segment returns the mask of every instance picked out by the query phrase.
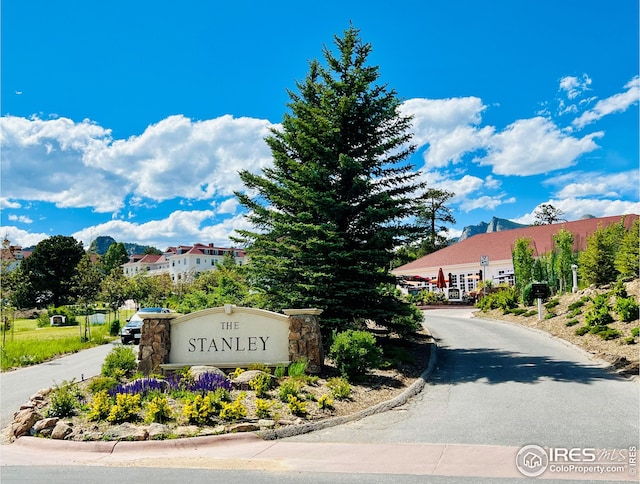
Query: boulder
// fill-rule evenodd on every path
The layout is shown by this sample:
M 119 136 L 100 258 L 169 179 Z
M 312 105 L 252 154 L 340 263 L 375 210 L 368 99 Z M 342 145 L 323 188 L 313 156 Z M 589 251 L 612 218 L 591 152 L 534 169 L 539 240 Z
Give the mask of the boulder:
M 32 428 L 37 421 L 42 419 L 42 416 L 32 408 L 28 408 L 19 411 L 15 414 L 11 429 L 11 435 L 16 438 L 29 434 Z
M 67 423 L 63 421 L 58 421 L 53 429 L 51 433 L 51 439 L 63 440 L 73 432 L 72 426 Z
M 200 366 L 191 366 L 190 371 L 191 375 L 197 380 L 202 374 L 209 373 L 219 374 L 220 375 L 226 377 L 226 375 L 223 371 L 216 367 L 212 366 L 206 366 L 202 365 Z
M 116 426 L 105 432 L 105 436 L 110 440 L 123 441 L 143 441 L 148 439 L 148 430 L 144 427 L 139 427 L 129 423 L 123 423 L 123 424 Z

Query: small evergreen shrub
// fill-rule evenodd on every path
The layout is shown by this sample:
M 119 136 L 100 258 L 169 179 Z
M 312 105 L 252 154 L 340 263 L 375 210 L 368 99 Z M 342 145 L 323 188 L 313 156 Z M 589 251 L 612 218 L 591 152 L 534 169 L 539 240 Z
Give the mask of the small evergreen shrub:
M 365 331 L 348 330 L 344 332 L 337 334 L 330 349 L 329 354 L 334 360 L 337 368 L 341 375 L 348 379 L 352 379 L 360 377 L 370 368 L 374 368 L 379 365 L 382 354 L 381 348 L 377 346 L 376 341 L 373 335 Z
M 619 316 L 620 320 L 624 322 L 630 322 L 639 319 L 639 306 L 635 299 L 631 298 L 619 297 L 616 301 L 614 305 L 614 309 L 615 313 Z
M 590 327 L 586 326 L 582 326 L 582 327 L 576 329 L 575 331 L 575 335 L 580 336 L 582 336 L 590 332 Z
M 228 395 L 225 398 L 221 393 L 215 392 L 211 392 L 206 395 L 198 394 L 191 399 L 187 400 L 183 408 L 183 415 L 188 418 L 189 422 L 202 425 L 205 425 L 211 422 L 220 412 L 223 407 L 223 404 L 227 403 Z
M 597 333 L 603 340 L 610 340 L 619 338 L 622 334 L 617 330 L 612 328 L 608 328 L 604 330 Z
M 345 378 L 341 377 L 335 377 L 327 379 L 327 385 L 331 392 L 334 398 L 341 400 L 346 400 L 350 398 L 351 392 L 351 387 L 349 383 Z
M 121 328 L 120 327 L 120 322 L 118 319 L 114 319 L 110 324 L 110 328 L 109 332 L 110 336 L 118 336 Z
M 523 315 L 523 314 L 527 313 L 528 310 L 524 308 L 516 308 L 509 311 L 513 314 L 517 316 Z
M 133 349 L 127 346 L 115 346 L 107 355 L 101 369 L 101 373 L 103 376 L 112 377 L 119 379 L 123 377 L 132 375 L 137 367 L 137 358 Z
M 608 294 L 617 298 L 627 298 L 628 294 L 626 288 L 626 287 L 623 282 L 619 280 L 613 285 Z
M 640 327 L 635 327 L 631 329 L 631 335 L 634 337 L 639 337 L 640 335 Z
M 547 310 L 548 310 L 552 309 L 560 304 L 559 300 L 555 299 L 552 300 L 548 302 L 544 305 Z
M 600 294 L 595 297 L 592 305 L 585 314 L 585 321 L 588 326 L 599 326 L 606 325 L 613 322 L 613 318 L 609 312 L 610 307 L 608 301 L 608 296 Z
M 574 326 L 578 324 L 578 320 L 577 319 L 573 319 L 568 321 L 565 323 L 565 326 L 570 327 Z
M 551 319 L 557 316 L 557 314 L 552 312 L 548 312 L 545 316 L 544 320 L 545 319 Z
M 578 310 L 584 306 L 585 302 L 583 299 L 581 299 L 572 303 L 568 306 L 568 310 L 571 311 L 573 311 Z
M 635 338 L 632 336 L 630 337 L 628 337 L 624 339 L 625 344 L 629 345 L 636 344 Z
M 522 315 L 525 317 L 530 317 L 535 315 L 539 312 L 536 310 L 528 310 L 527 312 Z
M 92 379 L 87 388 L 91 394 L 96 394 L 102 391 L 108 391 L 118 385 L 118 381 L 116 378 L 109 376 L 97 376 Z

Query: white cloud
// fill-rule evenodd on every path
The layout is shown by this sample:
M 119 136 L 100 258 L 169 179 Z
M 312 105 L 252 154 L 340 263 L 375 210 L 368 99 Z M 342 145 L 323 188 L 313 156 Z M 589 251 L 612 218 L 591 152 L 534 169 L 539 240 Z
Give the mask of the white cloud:
M 132 194 L 132 202 L 146 198 L 159 201 L 180 197 L 195 199 L 205 199 L 220 195 L 229 195 L 243 186 L 237 172 L 242 169 L 257 171 L 271 164 L 270 152 L 264 140 L 272 124 L 265 120 L 224 116 L 211 120 L 193 121 L 183 116 L 172 116 L 150 126 L 140 135 L 124 140 L 112 140 L 110 131 L 88 121 L 77 123 L 65 118 L 46 120 L 8 116 L 0 118 L 0 140 L 3 146 L 2 167 L 3 176 L 11 179 L 13 183 L 2 188 L 6 198 L 51 201 L 59 207 L 93 207 L 96 212 L 113 212 L 123 208 L 125 197 Z
M 51 236 L 45 233 L 32 233 L 13 226 L 0 226 L 0 232 L 3 238 L 6 237 L 10 241 L 12 245 L 19 245 L 23 247 L 29 247 L 37 245 L 41 241 Z
M 216 217 L 216 213 L 212 210 L 203 210 L 201 211 L 176 211 L 172 213 L 165 219 L 151 221 L 144 223 L 138 223 L 122 220 L 111 220 L 105 223 L 88 227 L 71 235 L 77 239 L 83 241 L 84 245 L 88 246 L 91 240 L 98 236 L 110 236 L 119 241 L 136 243 L 153 246 L 162 250 L 177 243 L 188 244 L 200 242 L 226 246 L 232 245 L 230 241 L 230 236 L 236 228 L 248 228 L 242 214 L 234 217 L 221 220 Z
M 468 212 L 477 209 L 493 210 L 497 207 L 504 204 L 515 203 L 515 197 L 510 197 L 506 199 L 502 199 L 504 195 L 494 196 L 485 196 L 487 195 L 474 198 L 466 198 L 460 205 L 460 207 L 463 211 Z
M 596 196 L 609 198 L 620 197 L 627 195 L 637 196 L 640 183 L 640 174 L 639 170 L 631 170 L 626 172 L 618 173 L 588 172 L 575 172 L 551 178 L 545 181 L 545 184 L 560 187 L 555 196 L 560 199 L 569 198 L 567 199 L 590 197 L 596 197 Z
M 591 78 L 586 74 L 582 74 L 584 75 L 580 78 L 572 76 L 567 76 L 563 77 L 560 81 L 560 90 L 565 92 L 568 99 L 574 99 L 579 96 L 585 91 L 588 90 L 592 82 Z
M 216 211 L 219 214 L 234 214 L 237 210 L 240 205 L 237 198 L 233 197 L 234 198 L 229 198 L 219 203 L 214 204 L 217 206 Z
M 0 197 L 0 209 L 16 209 L 21 208 L 21 204 L 19 202 L 13 201 L 5 197 Z
M 591 110 L 586 111 L 572 122 L 573 126 L 579 129 L 593 122 L 598 120 L 607 115 L 618 112 L 623 112 L 632 105 L 637 104 L 640 97 L 640 78 L 636 76 L 624 86 L 627 91 L 619 93 L 597 102 Z
M 531 212 L 512 220 L 518 223 L 531 224 L 535 221 L 535 210 L 542 204 L 549 204 L 560 210 L 564 213 L 563 218 L 569 221 L 577 220 L 586 215 L 591 215 L 597 217 L 603 217 L 620 215 L 625 214 L 640 214 L 640 202 L 635 202 L 618 200 L 602 199 L 567 198 L 569 199 L 553 199 L 543 202 Z
M 403 114 L 413 116 L 413 129 L 414 137 L 412 141 L 420 147 L 430 145 L 424 154 L 425 165 L 428 169 L 433 168 L 443 167 L 451 163 L 458 163 L 465 153 L 472 152 L 484 145 L 493 132 L 493 127 L 478 128 L 477 126 L 481 121 L 481 114 L 486 108 L 478 97 L 466 97 L 462 98 L 436 99 L 410 99 L 403 103 L 402 108 Z
M 579 156 L 599 148 L 593 139 L 604 136 L 602 132 L 591 133 L 579 139 L 566 135 L 550 120 L 540 117 L 535 118 L 519 120 L 506 127 L 503 131 L 493 136 L 488 144 L 488 153 L 486 157 L 475 159 L 482 165 L 491 165 L 495 174 L 523 176 L 534 175 L 553 171 L 574 165 Z
M 28 224 L 34 223 L 32 222 L 34 221 L 27 216 L 21 215 L 20 216 L 13 214 L 8 215 L 8 220 L 13 221 L 17 221 L 21 223 Z

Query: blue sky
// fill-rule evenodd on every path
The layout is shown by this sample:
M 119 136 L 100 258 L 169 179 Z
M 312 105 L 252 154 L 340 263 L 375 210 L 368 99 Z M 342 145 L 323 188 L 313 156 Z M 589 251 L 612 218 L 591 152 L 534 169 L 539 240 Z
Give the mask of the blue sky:
M 373 48 L 369 63 L 380 66 L 381 79 L 403 99 L 403 112 L 414 116 L 414 141 L 419 148 L 411 160 L 430 186 L 455 192 L 451 205 L 457 222 L 450 233 L 495 216 L 529 224 L 538 205 L 550 202 L 573 221 L 586 214 L 597 216 L 639 213 L 638 2 L 633 0 L 540 0 L 349 2 L 217 2 L 202 0 L 88 2 L 84 1 L 4 0 L 1 5 L 1 231 L 15 244 L 30 246 L 51 235 L 71 235 L 87 244 L 98 235 L 110 235 L 117 240 L 165 247 L 198 242 L 227 245 L 234 229 L 248 224 L 232 193 L 243 188 L 237 173 L 240 168 L 258 172 L 272 161 L 263 137 L 283 119 L 290 89 L 307 74 L 309 59 L 321 59 L 321 50 L 352 23 Z

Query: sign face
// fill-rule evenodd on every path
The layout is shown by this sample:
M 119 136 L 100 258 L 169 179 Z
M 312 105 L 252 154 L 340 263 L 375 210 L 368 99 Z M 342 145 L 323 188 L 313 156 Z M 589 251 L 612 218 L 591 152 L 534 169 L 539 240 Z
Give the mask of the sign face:
M 549 289 L 547 285 L 548 284 L 538 283 L 533 283 L 532 286 L 531 290 L 531 294 L 534 298 L 538 298 L 543 299 L 549 296 Z
M 456 300 L 460 299 L 460 293 L 459 289 L 455 288 L 450 288 L 448 291 L 448 299 L 452 300 Z
M 489 264 L 489 256 L 483 255 L 481 256 L 480 257 L 480 265 L 483 266 L 488 266 Z
M 169 353 L 169 364 L 190 365 L 209 365 L 229 368 L 244 367 L 252 363 L 263 363 L 269 365 L 289 363 L 289 321 L 287 316 L 268 311 L 228 305 L 224 307 L 208 309 L 182 316 L 171 321 L 171 345 Z

